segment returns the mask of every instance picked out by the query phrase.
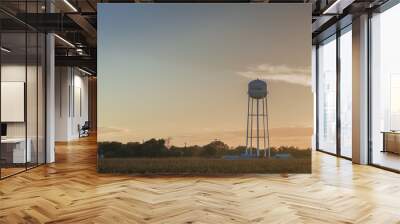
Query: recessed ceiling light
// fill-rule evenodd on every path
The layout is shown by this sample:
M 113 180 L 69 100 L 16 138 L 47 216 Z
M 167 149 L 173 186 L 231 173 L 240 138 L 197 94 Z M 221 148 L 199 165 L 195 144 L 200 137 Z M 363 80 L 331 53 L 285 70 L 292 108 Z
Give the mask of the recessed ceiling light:
M 62 37 L 56 34 L 53 35 L 62 41 L 66 44 L 73 48 L 75 48 L 75 45 L 68 41 Z
M 68 0 L 64 0 L 64 3 L 68 5 L 74 12 L 78 12 L 78 11 Z
M 12 51 L 4 47 L 1 47 L 1 51 L 8 53 L 9 53 L 11 52 Z
M 76 7 L 72 5 L 68 0 L 64 0 L 65 4 L 67 4 L 69 8 L 70 7 L 74 12 L 78 12 L 79 11 L 75 8 Z
M 78 67 L 78 70 L 90 76 L 94 75 L 93 74 L 85 70 Z
M 356 0 L 337 0 L 333 2 L 328 8 L 324 10 L 322 14 L 326 15 L 329 14 L 342 14 L 344 9 L 353 3 Z

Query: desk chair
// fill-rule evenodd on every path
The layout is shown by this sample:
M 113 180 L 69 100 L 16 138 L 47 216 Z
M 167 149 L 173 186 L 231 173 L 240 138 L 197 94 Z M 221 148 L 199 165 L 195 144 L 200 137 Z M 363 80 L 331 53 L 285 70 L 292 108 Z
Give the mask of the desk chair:
M 90 128 L 89 121 L 85 121 L 84 125 L 81 128 L 79 124 L 78 126 L 79 132 L 79 138 L 84 137 L 85 137 L 89 136 L 89 132 Z

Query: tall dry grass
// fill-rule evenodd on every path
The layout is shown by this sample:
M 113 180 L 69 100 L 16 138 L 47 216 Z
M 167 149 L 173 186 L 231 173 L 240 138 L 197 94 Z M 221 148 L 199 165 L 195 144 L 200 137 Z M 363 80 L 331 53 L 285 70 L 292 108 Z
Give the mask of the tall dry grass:
M 220 174 L 233 174 L 256 173 L 311 173 L 311 158 L 301 158 L 277 159 L 273 158 L 269 159 L 246 159 L 232 160 L 196 157 L 192 158 L 172 157 L 167 158 L 106 158 L 98 161 L 98 171 L 102 173 L 119 173 L 142 174 L 203 174 L 207 175 Z

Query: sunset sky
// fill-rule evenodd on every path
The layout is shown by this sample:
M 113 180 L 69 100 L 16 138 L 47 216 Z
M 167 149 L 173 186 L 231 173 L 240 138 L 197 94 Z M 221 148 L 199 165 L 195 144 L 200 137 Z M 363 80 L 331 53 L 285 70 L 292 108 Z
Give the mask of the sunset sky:
M 313 106 L 311 87 L 311 30 L 310 5 L 304 4 L 99 4 L 98 31 L 98 103 L 99 141 L 140 141 L 152 138 L 170 138 L 173 145 L 183 145 L 206 144 L 215 139 L 219 139 L 231 146 L 245 145 L 247 106 L 247 85 L 250 80 L 256 78 L 267 79 L 269 91 L 268 99 L 271 140 L 272 145 L 292 145 L 300 147 L 310 147 L 312 130 Z

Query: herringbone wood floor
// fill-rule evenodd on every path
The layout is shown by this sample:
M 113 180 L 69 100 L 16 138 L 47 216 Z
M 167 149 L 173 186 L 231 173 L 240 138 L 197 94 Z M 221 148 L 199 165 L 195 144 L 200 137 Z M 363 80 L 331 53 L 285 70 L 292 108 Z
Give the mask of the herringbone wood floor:
M 90 138 L 77 142 L 57 145 L 57 163 L 43 166 L 19 175 L 0 181 L 0 223 L 211 223 L 381 223 L 400 223 L 400 175 L 381 170 L 373 167 L 353 165 L 348 161 L 320 153 L 313 153 L 313 175 L 250 175 L 235 177 L 135 177 L 124 175 L 98 175 L 95 168 L 96 154 L 95 139 Z

